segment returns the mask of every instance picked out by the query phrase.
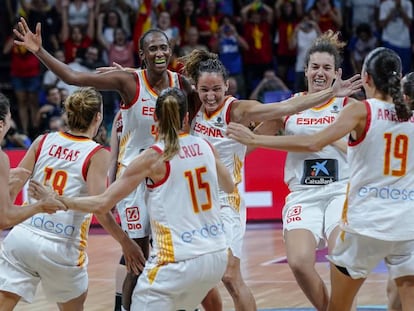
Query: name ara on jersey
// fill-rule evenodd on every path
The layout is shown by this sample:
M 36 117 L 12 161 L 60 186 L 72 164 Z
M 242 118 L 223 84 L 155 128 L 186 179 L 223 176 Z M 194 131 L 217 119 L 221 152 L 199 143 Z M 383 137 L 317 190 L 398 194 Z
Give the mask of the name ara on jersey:
M 49 155 L 56 158 L 64 160 L 73 162 L 78 160 L 78 159 L 80 152 L 79 150 L 75 150 L 67 148 L 54 144 L 50 148 L 48 152 Z
M 383 109 L 379 108 L 378 111 L 378 115 L 377 119 L 380 120 L 385 120 L 398 122 L 398 118 L 395 111 L 391 111 L 387 109 Z M 413 123 L 414 123 L 414 116 L 413 116 L 407 121 Z
M 215 137 L 219 137 L 224 138 L 225 136 L 222 131 L 221 129 L 209 127 L 203 124 L 196 122 L 194 127 L 194 131 L 201 134 L 208 136 Z

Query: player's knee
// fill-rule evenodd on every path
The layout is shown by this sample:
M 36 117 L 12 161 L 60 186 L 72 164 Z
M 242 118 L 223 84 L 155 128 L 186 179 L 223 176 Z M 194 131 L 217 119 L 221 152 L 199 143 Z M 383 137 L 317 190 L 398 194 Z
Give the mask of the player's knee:
M 308 273 L 306 272 L 312 271 L 313 267 L 313 265 L 308 265 L 306 264 L 306 260 L 303 260 L 294 258 L 290 258 L 288 261 L 289 266 L 292 271 L 295 275 L 304 275 Z

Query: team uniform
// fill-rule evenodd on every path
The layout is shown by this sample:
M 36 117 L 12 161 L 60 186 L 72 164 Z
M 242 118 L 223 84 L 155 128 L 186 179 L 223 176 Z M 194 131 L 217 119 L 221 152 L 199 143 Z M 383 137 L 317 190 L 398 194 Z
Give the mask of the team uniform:
M 147 182 L 147 208 L 150 216 L 153 241 L 153 247 L 149 258 L 134 290 L 131 309 L 136 311 L 157 310 L 194 310 L 209 291 L 222 279 L 227 263 L 226 241 L 224 231 L 224 225 L 220 217 L 218 191 L 218 184 L 215 159 L 210 145 L 202 139 L 187 134 L 180 136 L 180 152 L 170 160 L 166 162 L 166 176 L 158 183 Z M 162 154 L 164 148 L 163 142 L 159 142 L 150 147 Z
M 231 96 L 227 96 L 224 100 L 224 105 L 209 117 L 202 106 L 191 123 L 191 133 L 196 136 L 202 137 L 211 143 L 218 152 L 222 161 L 229 171 L 235 184 L 238 185 L 242 179 L 242 170 L 246 152 L 246 146 L 234 140 L 230 139 L 225 135 L 230 119 L 231 106 L 237 99 Z M 220 190 L 221 215 L 225 225 L 227 242 L 232 251 L 234 256 L 241 258 L 243 238 L 246 226 L 246 207 L 244 201 L 236 187 L 234 192 L 229 194 Z
M 66 302 L 79 296 L 87 291 L 88 285 L 87 265 L 88 259 L 86 252 L 88 233 L 92 214 L 69 210 L 67 211 L 58 211 L 54 214 L 41 213 L 35 215 L 13 228 L 3 241 L 0 257 L 0 290 L 15 293 L 28 302 L 32 302 L 38 285 L 41 280 L 46 298 L 54 302 Z M 38 147 L 32 179 L 42 183 L 48 183 L 61 195 L 72 197 L 87 196 L 86 178 L 90 159 L 102 146 L 88 138 L 61 132 L 56 132 L 44 135 Z
M 346 192 L 346 185 L 349 176 L 347 160 L 347 155 L 332 145 L 328 145 L 318 152 L 308 153 L 288 152 L 284 170 L 285 182 L 289 188 L 290 192 L 286 199 L 285 205 L 283 209 L 283 225 L 285 230 L 300 229 L 307 229 L 313 233 L 319 248 L 324 247 L 326 240 L 334 229 L 339 223 Z M 322 130 L 334 122 L 338 114 L 346 104 L 347 98 L 333 98 L 321 106 L 312 108 L 285 118 L 285 135 L 311 135 Z
M 118 165 L 117 178 L 123 173 L 125 169 L 134 159 L 141 152 L 146 149 L 154 143 L 156 135 L 156 127 L 154 119 L 154 114 L 156 102 L 158 95 L 154 89 L 150 86 L 145 70 L 136 70 L 135 75 L 137 88 L 135 96 L 135 100 L 128 104 L 123 103 L 121 106 L 121 111 L 123 126 L 119 146 Z M 148 214 L 145 207 L 145 184 L 140 184 L 134 191 L 117 204 L 117 208 L 123 230 L 127 232 L 130 238 L 140 238 L 148 236 L 150 232 Z M 170 87 L 180 87 L 180 77 L 176 72 L 167 71 L 170 83 Z
M 414 275 L 414 215 L 413 207 L 414 195 L 414 157 L 412 153 L 414 147 L 413 116 L 408 122 L 398 122 L 394 105 L 377 99 L 370 99 L 364 102 L 368 111 L 367 122 L 364 134 L 356 141 L 349 140 L 348 157 L 351 169 L 347 199 L 347 203 L 344 207 L 342 222 L 343 233 L 338 237 L 337 244 L 330 257 L 331 261 L 339 266 L 345 267 L 352 278 L 365 278 L 376 266 L 384 258 L 389 270 L 390 274 L 393 279 L 403 276 Z

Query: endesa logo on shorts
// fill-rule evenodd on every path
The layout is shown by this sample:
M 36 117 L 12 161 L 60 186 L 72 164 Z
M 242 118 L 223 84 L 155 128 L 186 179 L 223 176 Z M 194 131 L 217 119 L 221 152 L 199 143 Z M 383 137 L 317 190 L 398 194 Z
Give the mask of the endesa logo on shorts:
M 220 222 L 222 223 L 212 224 L 206 224 L 200 228 L 193 229 L 189 231 L 186 231 L 181 234 L 181 240 L 187 243 L 191 243 L 196 240 L 214 238 L 221 235 L 225 233 L 224 227 L 224 223 Z
M 287 215 L 287 223 L 293 222 L 296 221 L 300 221 L 302 220 L 300 216 L 302 209 L 300 205 L 295 205 L 297 206 L 291 206 L 293 207 L 289 208 Z
M 50 219 L 45 215 L 40 215 L 42 216 L 33 216 L 27 223 L 32 226 L 41 230 L 52 233 L 60 235 L 67 237 L 72 237 L 74 234 L 75 230 L 75 226 L 62 223 L 58 222 L 56 222 Z
M 142 228 L 142 226 L 140 223 L 136 223 L 140 220 L 140 215 L 139 208 L 137 207 L 129 207 L 125 210 L 128 229 L 129 230 L 138 230 Z

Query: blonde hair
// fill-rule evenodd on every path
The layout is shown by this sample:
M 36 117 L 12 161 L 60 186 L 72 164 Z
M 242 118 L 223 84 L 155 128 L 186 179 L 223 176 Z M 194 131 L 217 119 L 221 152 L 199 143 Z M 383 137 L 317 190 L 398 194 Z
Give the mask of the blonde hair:
M 185 94 L 178 88 L 168 88 L 163 90 L 157 99 L 155 111 L 155 114 L 158 120 L 159 132 L 159 138 L 165 142 L 165 149 L 163 155 L 164 160 L 170 160 L 174 155 L 178 153 L 180 147 L 179 144 L 179 133 L 183 126 L 183 119 L 188 110 L 187 99 Z

